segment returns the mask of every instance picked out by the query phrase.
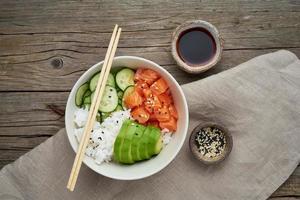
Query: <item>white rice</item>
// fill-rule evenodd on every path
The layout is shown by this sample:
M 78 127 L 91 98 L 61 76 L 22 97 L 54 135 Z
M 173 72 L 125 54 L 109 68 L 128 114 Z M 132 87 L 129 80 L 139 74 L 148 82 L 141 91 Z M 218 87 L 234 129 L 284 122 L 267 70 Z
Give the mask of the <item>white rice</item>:
M 162 131 L 162 140 L 164 145 L 165 145 L 169 144 L 170 140 L 171 142 L 172 136 L 173 133 L 168 131 L 169 132 L 165 132 L 163 133 Z
M 105 119 L 103 123 L 95 122 L 95 123 L 90 139 L 89 143 L 86 150 L 86 155 L 93 158 L 98 165 L 102 163 L 111 161 L 113 154 L 113 148 L 115 140 L 119 132 L 122 125 L 125 120 L 130 118 L 130 110 L 126 110 L 122 111 L 113 112 L 111 116 Z M 80 141 L 84 130 L 84 127 L 87 121 L 88 115 L 88 110 L 83 109 L 79 109 L 75 111 L 74 121 L 76 128 L 74 134 L 78 142 Z M 162 129 L 163 144 L 166 145 L 169 143 L 172 137 L 172 133 L 166 129 Z

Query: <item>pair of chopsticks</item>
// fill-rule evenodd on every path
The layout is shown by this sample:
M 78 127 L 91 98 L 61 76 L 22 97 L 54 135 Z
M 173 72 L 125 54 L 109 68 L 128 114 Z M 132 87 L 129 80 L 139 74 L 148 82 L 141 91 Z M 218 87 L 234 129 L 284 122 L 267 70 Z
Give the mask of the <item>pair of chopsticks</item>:
M 73 165 L 67 186 L 70 191 L 74 190 L 80 169 L 84 156 L 85 152 L 90 136 L 90 134 L 94 125 L 96 117 L 100 103 L 104 90 L 108 77 L 111 67 L 112 63 L 117 47 L 121 32 L 121 28 L 116 24 L 112 34 L 111 38 L 105 58 L 100 75 L 95 92 L 94 98 L 93 98 L 90 109 L 87 122 L 84 131 Z

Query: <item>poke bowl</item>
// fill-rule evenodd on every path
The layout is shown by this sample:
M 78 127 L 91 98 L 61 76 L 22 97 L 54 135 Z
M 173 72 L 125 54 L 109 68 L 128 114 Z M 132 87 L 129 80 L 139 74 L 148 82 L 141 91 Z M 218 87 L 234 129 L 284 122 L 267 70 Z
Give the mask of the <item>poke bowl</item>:
M 114 58 L 111 71 L 101 101 L 95 123 L 83 161 L 83 163 L 96 172 L 107 177 L 120 180 L 133 180 L 145 178 L 158 172 L 167 166 L 176 156 L 180 150 L 185 140 L 187 132 L 189 119 L 187 103 L 185 97 L 181 88 L 177 82 L 167 71 L 157 64 L 143 58 L 131 56 L 120 56 Z M 65 123 L 68 139 L 74 151 L 77 152 L 79 145 L 81 135 L 84 129 L 84 124 L 88 114 L 89 105 L 93 99 L 93 90 L 95 90 L 96 85 L 103 62 L 102 61 L 89 68 L 76 82 L 71 91 L 67 102 L 65 114 Z

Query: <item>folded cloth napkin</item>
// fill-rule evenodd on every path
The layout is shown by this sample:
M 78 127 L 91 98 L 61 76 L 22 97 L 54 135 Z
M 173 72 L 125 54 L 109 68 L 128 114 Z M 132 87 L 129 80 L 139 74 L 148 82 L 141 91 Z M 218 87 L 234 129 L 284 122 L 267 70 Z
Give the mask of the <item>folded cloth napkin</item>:
M 64 129 L 60 130 L 56 135 L 23 156 L 13 163 L 6 166 L 0 171 L 0 199 L 26 199 L 30 200 L 41 199 L 69 199 L 76 200 L 87 199 L 91 200 L 106 199 L 194 199 L 213 200 L 226 199 L 230 200 L 257 199 L 266 199 L 287 179 L 299 163 L 300 157 L 300 62 L 296 56 L 290 52 L 284 50 L 257 57 L 232 69 L 205 79 L 188 84 L 182 86 L 188 101 L 190 113 L 189 135 L 191 131 L 199 122 L 210 121 L 221 123 L 228 128 L 232 134 L 234 143 L 230 156 L 217 166 L 203 166 L 191 156 L 187 139 L 179 154 L 171 164 L 160 172 L 150 177 L 141 180 L 131 181 L 120 181 L 107 178 L 97 174 L 83 164 L 74 193 L 70 192 L 65 188 L 75 155 L 70 146 Z

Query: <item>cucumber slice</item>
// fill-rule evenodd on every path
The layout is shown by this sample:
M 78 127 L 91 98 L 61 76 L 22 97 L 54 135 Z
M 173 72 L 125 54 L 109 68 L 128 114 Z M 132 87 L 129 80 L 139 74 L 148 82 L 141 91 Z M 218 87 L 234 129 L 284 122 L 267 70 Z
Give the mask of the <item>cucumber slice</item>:
M 115 110 L 118 105 L 118 98 L 117 94 L 116 89 L 110 86 L 105 86 L 104 92 L 98 110 L 102 112 L 111 112 Z
M 124 91 L 125 91 L 125 89 L 129 86 L 134 85 L 134 78 L 135 72 L 132 70 L 128 68 L 125 68 L 121 70 L 116 74 L 116 83 L 119 88 Z
M 98 80 L 99 80 L 100 72 L 96 74 L 95 74 L 90 81 L 89 89 L 93 92 L 94 92 L 97 86 Z M 109 72 L 108 78 L 106 84 L 107 85 L 112 86 L 110 87 L 115 87 L 115 83 L 114 76 L 110 73 Z
M 84 94 L 83 98 L 84 98 L 91 95 L 93 93 L 89 90 L 87 90 Z
M 124 92 L 122 91 L 118 91 L 117 94 L 119 99 L 122 99 Z
M 110 113 L 101 112 L 100 114 L 101 116 L 101 122 L 102 122 L 108 117 L 112 114 Z
M 83 108 L 86 109 L 86 107 L 89 111 L 91 104 L 83 104 Z
M 134 86 L 128 86 L 124 92 L 122 100 L 122 106 L 125 111 L 127 109 L 125 104 L 125 100 L 128 95 L 134 91 Z
M 119 111 L 123 111 L 123 107 L 120 105 L 119 104 L 115 110 L 116 112 Z
M 97 73 L 91 78 L 89 86 L 90 91 L 94 92 L 97 86 L 98 81 L 100 74 L 101 73 Z
M 114 77 L 120 70 L 124 68 L 125 67 L 114 67 L 110 70 L 110 74 L 111 72 Z
M 86 92 L 89 88 L 89 84 L 88 83 L 84 83 L 86 84 L 81 85 L 77 91 L 76 94 L 75 99 L 75 103 L 77 106 L 81 106 L 83 102 L 83 97 Z
M 93 101 L 95 93 L 96 92 L 92 92 L 91 97 L 91 101 Z
M 109 73 L 106 85 L 108 85 L 115 88 L 116 86 L 115 80 L 114 76 L 110 73 Z
M 83 104 L 91 104 L 91 96 L 88 96 L 84 98 Z
M 101 114 L 98 112 L 96 116 L 96 120 L 99 122 L 101 122 Z

